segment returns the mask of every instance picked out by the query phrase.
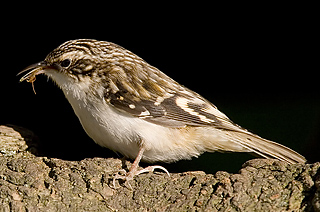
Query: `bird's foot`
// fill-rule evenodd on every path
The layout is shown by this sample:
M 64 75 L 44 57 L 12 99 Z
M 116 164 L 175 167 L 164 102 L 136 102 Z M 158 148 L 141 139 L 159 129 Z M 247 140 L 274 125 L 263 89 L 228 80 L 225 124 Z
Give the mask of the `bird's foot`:
M 113 187 L 116 188 L 116 180 L 121 179 L 119 180 L 125 181 L 124 184 L 127 187 L 132 190 L 132 188 L 129 182 L 129 181 L 133 180 L 134 177 L 143 173 L 149 172 L 153 172 L 155 169 L 159 169 L 163 170 L 170 178 L 170 172 L 169 174 L 168 170 L 161 166 L 157 165 L 153 166 L 149 166 L 141 170 L 137 170 L 137 167 L 131 167 L 130 171 L 127 174 L 126 170 L 122 169 L 117 172 L 114 176 L 113 181 Z

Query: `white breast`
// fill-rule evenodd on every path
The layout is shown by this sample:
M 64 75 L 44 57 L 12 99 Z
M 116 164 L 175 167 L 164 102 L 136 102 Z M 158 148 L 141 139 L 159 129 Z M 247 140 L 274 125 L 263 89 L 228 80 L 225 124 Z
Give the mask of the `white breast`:
M 123 154 L 126 156 L 133 158 L 137 155 L 139 148 L 138 144 L 140 140 L 139 135 L 133 130 L 133 126 L 138 125 L 140 120 L 130 117 L 126 117 L 122 115 L 103 100 L 99 101 L 93 101 L 86 99 L 87 100 L 82 99 L 74 98 L 74 95 L 65 92 L 66 96 L 73 108 L 75 113 L 78 117 L 84 129 L 89 136 L 98 144 L 102 146 Z

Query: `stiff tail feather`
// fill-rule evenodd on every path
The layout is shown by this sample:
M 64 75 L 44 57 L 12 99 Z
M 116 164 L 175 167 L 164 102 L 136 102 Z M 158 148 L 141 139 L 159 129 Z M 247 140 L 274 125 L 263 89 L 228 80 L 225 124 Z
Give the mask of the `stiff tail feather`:
M 227 139 L 243 147 L 249 151 L 247 152 L 252 152 L 266 158 L 272 158 L 287 162 L 292 164 L 297 163 L 306 163 L 306 158 L 301 155 L 293 150 L 285 146 L 269 140 L 260 137 L 247 131 L 224 131 L 223 136 Z

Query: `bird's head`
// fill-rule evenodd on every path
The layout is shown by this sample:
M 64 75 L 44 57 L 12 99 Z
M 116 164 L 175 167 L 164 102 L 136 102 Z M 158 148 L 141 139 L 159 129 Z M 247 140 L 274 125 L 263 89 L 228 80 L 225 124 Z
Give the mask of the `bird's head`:
M 101 80 L 102 73 L 110 69 L 110 67 L 115 65 L 120 61 L 116 58 L 121 55 L 116 55 L 117 51 L 123 51 L 123 48 L 115 44 L 108 42 L 104 42 L 88 39 L 82 39 L 78 40 L 74 40 L 68 41 L 58 47 L 48 54 L 43 61 L 33 64 L 27 67 L 18 74 L 21 74 L 27 72 L 20 80 L 20 82 L 26 80 L 32 83 L 36 80 L 36 75 L 44 74 L 52 78 L 61 87 L 66 80 L 75 83 L 84 81 L 90 78 L 91 80 L 98 76 Z
M 27 67 L 18 74 L 26 73 L 20 80 L 20 82 L 25 80 L 33 84 L 37 75 L 44 74 L 53 79 L 62 90 L 67 91 L 77 89 L 88 89 L 94 90 L 98 87 L 103 87 L 107 93 L 114 93 L 121 92 L 122 94 L 129 93 L 138 98 L 146 98 L 162 96 L 174 89 L 172 86 L 178 86 L 177 83 L 154 67 L 150 65 L 142 59 L 133 53 L 120 46 L 110 42 L 100 41 L 89 39 L 80 39 L 65 42 L 48 54 L 44 60 L 40 62 Z

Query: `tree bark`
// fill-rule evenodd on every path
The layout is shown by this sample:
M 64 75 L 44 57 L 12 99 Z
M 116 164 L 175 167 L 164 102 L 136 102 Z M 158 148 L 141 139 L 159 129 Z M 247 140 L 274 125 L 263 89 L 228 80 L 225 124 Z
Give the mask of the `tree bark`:
M 116 188 L 112 183 L 114 174 L 124 167 L 121 160 L 112 158 L 92 158 L 79 161 L 70 161 L 38 155 L 37 138 L 30 130 L 15 126 L 3 125 L 0 128 L 0 211 L 135 211 L 320 211 L 320 162 L 312 164 L 297 164 L 291 165 L 277 160 L 257 159 L 247 161 L 240 170 L 238 174 L 231 174 L 223 171 L 219 171 L 213 175 L 202 172 L 171 173 L 170 177 L 163 173 L 158 172 L 139 175 L 129 182 L 125 183 L 116 181 Z M 127 169 L 132 164 L 126 161 Z

